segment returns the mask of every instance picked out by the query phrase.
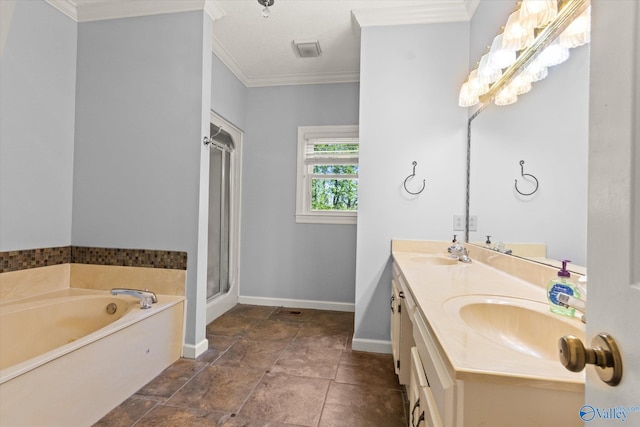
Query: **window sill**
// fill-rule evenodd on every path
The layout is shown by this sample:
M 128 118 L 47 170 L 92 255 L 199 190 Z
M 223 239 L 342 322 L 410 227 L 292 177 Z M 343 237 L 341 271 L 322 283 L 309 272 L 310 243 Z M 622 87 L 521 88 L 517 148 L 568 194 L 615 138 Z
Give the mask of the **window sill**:
M 329 224 L 345 224 L 350 225 L 357 224 L 357 214 L 353 213 L 351 214 L 296 214 L 296 223 L 306 223 Z

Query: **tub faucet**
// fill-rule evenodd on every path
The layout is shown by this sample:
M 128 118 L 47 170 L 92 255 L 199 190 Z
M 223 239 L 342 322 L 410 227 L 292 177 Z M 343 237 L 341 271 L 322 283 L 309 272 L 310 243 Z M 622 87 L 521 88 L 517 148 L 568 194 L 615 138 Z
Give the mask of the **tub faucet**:
M 112 295 L 121 295 L 119 294 L 129 295 L 138 298 L 140 301 L 140 308 L 145 309 L 151 308 L 151 303 L 157 303 L 158 301 L 157 297 L 155 293 L 147 289 L 143 290 L 139 290 L 126 288 L 114 288 L 110 291 Z

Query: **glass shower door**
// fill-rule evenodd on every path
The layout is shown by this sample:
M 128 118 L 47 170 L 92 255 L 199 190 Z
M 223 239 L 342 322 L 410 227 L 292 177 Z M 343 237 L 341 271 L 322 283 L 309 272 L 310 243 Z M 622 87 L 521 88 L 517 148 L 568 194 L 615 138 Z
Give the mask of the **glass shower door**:
M 230 283 L 230 277 L 229 273 L 230 267 L 230 210 L 231 176 L 230 169 L 232 152 L 234 148 L 233 138 L 227 132 L 211 123 L 210 167 L 209 178 L 209 210 L 207 288 L 207 301 L 229 291 Z

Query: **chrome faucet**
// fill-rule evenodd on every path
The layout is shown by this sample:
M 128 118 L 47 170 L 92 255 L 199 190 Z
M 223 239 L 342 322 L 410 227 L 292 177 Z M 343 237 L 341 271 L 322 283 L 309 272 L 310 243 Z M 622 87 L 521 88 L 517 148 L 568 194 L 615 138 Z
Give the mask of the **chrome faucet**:
M 112 295 L 122 295 L 120 294 L 129 295 L 138 298 L 140 301 L 140 305 L 141 309 L 146 309 L 151 308 L 151 303 L 157 303 L 158 301 L 157 297 L 155 293 L 147 289 L 143 290 L 132 289 L 126 288 L 114 288 L 110 291 Z
M 563 293 L 557 293 L 557 299 L 564 307 L 572 308 L 577 311 L 581 313 L 580 319 L 584 323 L 586 323 L 586 305 L 585 301 L 577 298 L 571 295 Z
M 448 247 L 448 251 L 452 258 L 455 258 L 464 263 L 472 263 L 467 250 L 463 245 L 458 242 L 454 240 L 454 244 Z

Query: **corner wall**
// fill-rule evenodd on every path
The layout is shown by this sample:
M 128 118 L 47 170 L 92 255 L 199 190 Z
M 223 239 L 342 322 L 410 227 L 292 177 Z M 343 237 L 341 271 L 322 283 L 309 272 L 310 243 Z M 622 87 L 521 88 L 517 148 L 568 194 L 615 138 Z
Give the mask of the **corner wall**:
M 361 141 L 359 211 L 357 230 L 355 335 L 353 349 L 390 352 L 390 320 L 389 301 L 391 289 L 391 239 L 451 240 L 452 215 L 464 213 L 466 161 L 466 132 L 467 110 L 457 105 L 459 86 L 466 76 L 469 53 L 469 22 L 379 27 L 367 27 L 362 30 L 360 100 L 360 137 Z M 426 179 L 426 189 L 419 195 L 413 196 L 403 191 L 403 181 L 412 171 L 412 160 L 417 162 L 415 181 L 411 185 L 421 186 L 422 179 Z
M 0 64 L 0 251 L 7 251 L 48 247 L 71 245 L 73 166 L 77 41 L 76 23 L 42 1 L 16 1 L 10 22 Z
M 198 280 L 198 246 L 201 156 L 205 150 L 201 141 L 209 128 L 211 54 L 211 20 L 201 11 L 79 23 L 78 28 L 78 53 L 72 242 L 78 246 L 89 246 L 170 250 L 187 252 L 187 318 L 185 346 L 195 352 L 205 344 L 205 306 L 206 278 Z

